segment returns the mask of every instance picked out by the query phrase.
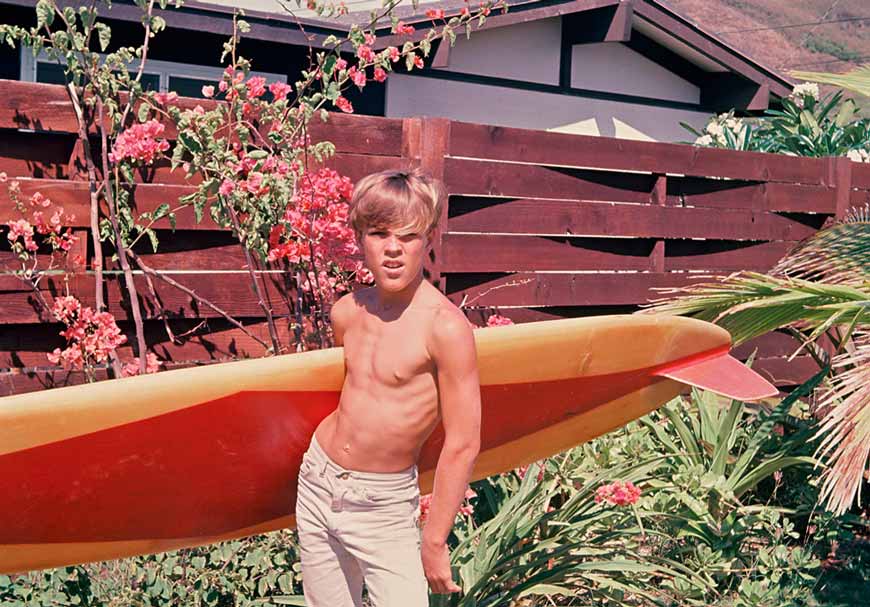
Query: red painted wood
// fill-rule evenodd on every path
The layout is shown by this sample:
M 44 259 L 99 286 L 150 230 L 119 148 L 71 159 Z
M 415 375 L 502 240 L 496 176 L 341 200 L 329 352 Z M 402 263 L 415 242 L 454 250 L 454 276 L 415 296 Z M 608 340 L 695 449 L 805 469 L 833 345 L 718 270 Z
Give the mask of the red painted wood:
M 820 369 L 816 362 L 809 356 L 799 356 L 790 361 L 785 357 L 776 357 L 759 359 L 753 364 L 753 368 L 774 385 L 781 386 L 799 385 L 818 373 Z
M 665 244 L 664 271 L 683 270 L 737 271 L 746 270 L 765 272 L 772 268 L 777 262 L 796 246 L 797 242 L 737 242 L 694 240 L 667 240 Z
M 453 122 L 450 155 L 455 156 L 548 165 L 642 171 L 685 175 L 726 177 L 734 179 L 773 181 L 819 185 L 826 185 L 827 165 L 824 159 L 808 158 L 698 147 L 689 145 L 639 141 L 592 136 L 546 132 L 524 129 Z
M 668 197 L 668 204 L 675 206 L 711 207 L 733 209 L 750 209 L 758 211 L 783 211 L 834 214 L 836 207 L 836 189 L 824 186 L 769 182 L 728 181 L 696 178 L 683 178 L 669 177 L 670 191 Z
M 444 235 L 444 264 L 441 270 L 446 273 L 467 272 L 492 272 L 548 270 L 583 270 L 620 269 L 647 270 L 649 265 L 649 256 L 653 245 L 652 241 L 636 239 L 552 238 L 517 235 L 499 235 L 457 234 L 449 233 Z
M 0 137 L 0 172 L 5 172 L 9 179 L 34 177 L 38 178 L 67 179 L 70 175 L 69 160 L 74 148 L 75 142 L 73 137 L 65 134 L 31 133 L 12 131 L 4 131 Z M 8 184 L 0 184 L 0 192 L 5 195 Z
M 0 128 L 10 129 L 19 128 L 75 134 L 79 131 L 72 105 L 64 86 L 6 80 L 0 79 Z M 310 135 L 314 141 L 326 140 L 335 143 L 337 151 L 357 154 L 400 155 L 402 120 L 370 116 L 350 116 L 340 113 L 330 113 L 326 124 L 315 118 L 310 125 Z M 170 104 L 183 109 L 191 109 L 198 105 L 210 110 L 217 102 L 208 100 L 180 97 Z M 173 139 L 176 135 L 170 122 L 166 122 L 165 138 Z
M 180 344 L 170 341 L 162 320 L 148 320 L 144 322 L 146 344 L 163 361 L 181 362 L 185 361 L 214 362 L 242 358 L 253 358 L 265 355 L 264 347 L 239 329 L 231 326 L 224 319 L 210 318 L 207 323 L 194 319 L 169 321 L 170 326 Z M 45 355 L 56 347 L 65 348 L 65 339 L 58 334 L 63 327 L 58 323 L 47 323 L 39 325 L 30 325 L 0 332 L 0 368 L 51 367 Z M 119 321 L 119 326 L 127 337 L 127 342 L 118 348 L 117 352 L 122 361 L 130 360 L 134 356 L 133 347 L 136 342 L 134 330 L 131 322 Z M 268 344 L 270 341 L 266 322 L 248 322 L 246 329 Z M 291 331 L 288 323 L 280 320 L 275 324 L 282 343 L 290 343 Z
M 580 305 L 584 306 L 641 304 L 663 296 L 652 289 L 659 288 L 680 287 L 701 282 L 716 281 L 703 275 L 684 273 L 531 273 L 520 272 L 504 276 L 493 274 L 468 274 L 448 275 L 448 291 L 450 299 L 459 304 L 466 295 L 470 304 L 481 306 L 514 306 L 531 307 Z
M 853 162 L 851 167 L 852 187 L 870 191 L 870 164 Z
M 204 271 L 198 274 L 174 274 L 173 278 L 236 317 L 262 317 L 262 310 L 258 304 L 246 272 L 227 274 L 218 274 Z M 0 275 L 0 323 L 9 324 L 38 322 L 32 293 L 14 277 Z M 155 288 L 166 310 L 170 317 L 199 318 L 214 318 L 220 315 L 201 304 L 194 303 L 187 294 L 159 280 L 154 280 Z M 288 304 L 293 298 L 292 292 L 281 284 L 281 275 L 269 274 L 261 284 L 272 303 L 275 315 L 287 315 Z M 125 306 L 121 304 L 121 285 L 123 278 L 118 275 L 106 276 L 105 288 L 108 311 L 116 315 L 119 320 L 126 318 Z M 93 276 L 72 275 L 76 285 L 70 290 L 85 305 L 94 306 Z M 144 318 L 159 318 L 159 311 L 153 301 L 143 276 L 137 275 L 135 280 L 138 293 L 145 303 L 142 312 Z M 64 293 L 63 281 L 56 277 L 48 277 L 41 285 L 45 293 Z
M 671 206 L 614 204 L 579 201 L 556 201 L 524 198 L 513 200 L 463 198 L 456 200 L 451 198 L 451 215 L 448 225 L 451 232 L 531 233 L 535 234 L 678 238 L 701 238 L 743 240 L 774 240 L 797 241 L 814 234 L 817 229 L 790 217 L 768 212 L 736 209 L 680 208 Z M 819 221 L 824 218 L 804 218 L 800 219 Z M 518 180 L 525 176 L 519 170 Z

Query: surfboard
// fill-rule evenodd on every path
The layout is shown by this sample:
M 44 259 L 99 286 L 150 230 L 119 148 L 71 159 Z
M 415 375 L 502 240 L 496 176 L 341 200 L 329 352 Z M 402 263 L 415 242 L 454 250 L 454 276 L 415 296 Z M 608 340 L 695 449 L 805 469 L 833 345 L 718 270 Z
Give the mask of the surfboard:
M 215 364 L 0 398 L 0 572 L 8 573 L 178 549 L 294 526 L 295 490 L 301 459 L 319 422 L 337 407 L 344 374 L 343 348 Z M 742 400 L 760 399 L 778 393 L 772 385 L 729 355 L 731 339 L 727 331 L 709 323 L 680 317 L 625 315 L 547 321 L 475 330 L 482 399 L 481 449 L 472 477 L 478 479 L 547 457 L 603 434 L 645 414 L 678 395 L 689 384 L 708 388 Z M 421 493 L 429 493 L 444 436 L 440 427 L 427 439 L 418 462 Z

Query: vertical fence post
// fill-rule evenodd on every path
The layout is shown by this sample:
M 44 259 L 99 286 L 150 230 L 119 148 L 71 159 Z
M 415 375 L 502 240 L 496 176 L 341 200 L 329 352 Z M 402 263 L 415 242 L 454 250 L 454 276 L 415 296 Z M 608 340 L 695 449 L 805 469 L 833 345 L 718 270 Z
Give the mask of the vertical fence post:
M 405 118 L 403 122 L 403 135 L 402 146 L 403 164 L 412 167 L 418 167 L 428 174 L 441 182 L 445 182 L 445 158 L 448 154 L 451 122 L 444 118 Z M 430 253 L 424 264 L 424 276 L 442 292 L 446 292 L 446 279 L 441 273 L 443 257 L 442 234 L 447 228 L 449 197 L 448 190 L 436 231 L 432 236 Z
M 666 174 L 654 174 L 655 181 L 653 187 L 650 200 L 651 204 L 663 207 L 666 205 L 667 191 L 667 178 Z M 658 273 L 665 271 L 665 239 L 656 239 L 650 255 L 650 271 Z
M 830 157 L 828 160 L 828 176 L 827 181 L 829 186 L 835 189 L 835 218 L 839 220 L 844 218 L 851 205 L 852 179 L 851 180 L 852 168 L 852 160 L 846 157 Z

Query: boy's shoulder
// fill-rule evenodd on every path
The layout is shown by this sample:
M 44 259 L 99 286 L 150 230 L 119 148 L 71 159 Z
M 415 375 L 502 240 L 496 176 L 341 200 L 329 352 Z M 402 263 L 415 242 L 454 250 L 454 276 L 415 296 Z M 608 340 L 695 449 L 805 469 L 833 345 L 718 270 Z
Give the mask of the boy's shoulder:
M 466 340 L 472 335 L 473 326 L 462 311 L 444 295 L 436 290 L 436 295 L 433 302 L 434 306 L 430 331 L 431 338 L 437 344 L 445 346 Z
M 351 323 L 356 315 L 358 309 L 361 304 L 360 299 L 361 295 L 360 291 L 346 293 L 334 302 L 330 310 L 330 319 L 333 324 L 345 327 Z

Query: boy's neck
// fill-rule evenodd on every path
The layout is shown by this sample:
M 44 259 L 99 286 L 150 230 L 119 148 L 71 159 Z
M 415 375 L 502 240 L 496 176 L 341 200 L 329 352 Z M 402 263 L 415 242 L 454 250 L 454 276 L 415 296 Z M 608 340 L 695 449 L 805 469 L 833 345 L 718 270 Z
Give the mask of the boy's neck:
M 419 291 L 423 281 L 423 277 L 422 272 L 402 290 L 393 292 L 385 291 L 376 285 L 376 299 L 379 309 L 386 311 L 402 310 L 408 307 L 412 301 L 414 297 Z

